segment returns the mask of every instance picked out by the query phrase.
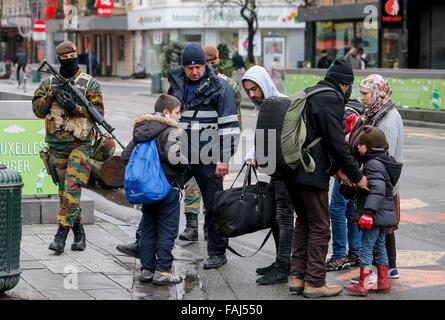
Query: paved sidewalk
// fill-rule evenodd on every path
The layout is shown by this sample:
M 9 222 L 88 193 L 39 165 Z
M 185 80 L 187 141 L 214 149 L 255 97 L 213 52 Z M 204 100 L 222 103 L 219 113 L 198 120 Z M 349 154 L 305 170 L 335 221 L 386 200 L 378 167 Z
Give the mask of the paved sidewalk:
M 176 268 L 186 280 L 182 284 L 175 286 L 159 286 L 139 283 L 136 277 L 140 265 L 138 260 L 121 254 L 116 249 L 116 245 L 133 241 L 129 235 L 134 235 L 135 228 L 123 222 L 96 211 L 96 221 L 94 225 L 85 225 L 85 231 L 87 235 L 87 249 L 82 252 L 71 251 L 70 247 L 73 240 L 72 232 L 69 236 L 64 254 L 58 256 L 48 249 L 48 245 L 53 239 L 57 225 L 37 225 L 23 226 L 23 233 L 21 247 L 21 265 L 22 273 L 20 282 L 4 296 L 0 296 L 0 300 L 18 300 L 22 299 L 43 300 L 142 300 L 170 300 L 181 299 L 184 292 L 192 287 L 199 257 L 177 246 L 174 251 Z

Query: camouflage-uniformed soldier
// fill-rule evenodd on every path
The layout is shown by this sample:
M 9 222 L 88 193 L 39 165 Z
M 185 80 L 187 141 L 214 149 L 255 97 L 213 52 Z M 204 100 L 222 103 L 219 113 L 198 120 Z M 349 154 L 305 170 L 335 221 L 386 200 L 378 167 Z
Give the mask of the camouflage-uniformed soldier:
M 195 178 L 192 178 L 189 182 L 185 184 L 185 189 L 184 204 L 185 202 L 184 212 L 187 222 L 184 232 L 179 235 L 179 240 L 192 241 L 198 241 L 198 216 L 201 204 L 201 194 Z M 206 60 L 218 74 L 218 77 L 228 82 L 230 86 L 235 92 L 238 119 L 240 130 L 242 129 L 241 108 L 241 98 L 242 100 L 240 85 L 236 81 L 218 71 L 220 62 L 218 49 L 213 46 L 206 46 L 204 49 Z M 207 224 L 204 222 L 204 238 L 207 239 Z M 205 213 L 205 207 L 204 209 L 204 215 Z
M 82 107 L 75 103 L 72 96 L 61 88 L 57 80 L 53 76 L 43 81 L 35 92 L 32 103 L 33 111 L 37 117 L 45 119 L 46 127 L 46 139 L 49 149 L 51 162 L 57 170 L 60 202 L 60 208 L 57 218 L 59 226 L 54 240 L 50 245 L 49 249 L 58 253 L 63 253 L 66 239 L 71 228 L 74 234 L 74 241 L 70 249 L 81 251 L 85 249 L 86 245 L 85 233 L 81 221 L 81 210 L 80 205 L 81 185 L 87 183 L 90 175 L 90 158 L 93 154 L 93 147 L 94 133 L 93 124 Z M 78 54 L 76 45 L 68 40 L 56 46 L 56 54 L 61 64 L 60 73 L 63 77 L 73 80 L 75 84 L 99 112 L 103 115 L 104 111 L 101 89 L 96 79 L 87 74 L 80 72 L 78 65 Z

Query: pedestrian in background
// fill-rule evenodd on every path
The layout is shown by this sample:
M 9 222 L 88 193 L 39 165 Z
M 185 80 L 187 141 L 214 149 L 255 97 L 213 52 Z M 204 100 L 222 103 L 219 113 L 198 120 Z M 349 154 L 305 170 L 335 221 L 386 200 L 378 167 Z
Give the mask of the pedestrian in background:
M 344 58 L 348 60 L 351 64 L 353 69 L 356 70 L 361 70 L 362 68 L 362 60 L 360 56 L 360 54 L 357 48 L 356 47 L 352 47 L 348 53 L 346 54 Z
M 20 87 L 21 83 L 21 79 L 20 74 L 22 70 L 24 75 L 26 70 L 27 59 L 26 54 L 23 48 L 18 48 L 16 55 L 13 61 L 15 67 L 16 64 L 17 68 L 16 71 L 17 87 Z
M 286 75 L 285 67 L 280 63 L 280 58 L 276 55 L 273 60 L 273 62 L 270 66 L 268 71 L 278 91 L 284 94 L 285 94 L 285 89 L 284 82 Z
M 239 83 L 241 80 L 242 76 L 246 70 L 246 66 L 243 57 L 240 55 L 238 51 L 235 51 L 232 57 L 233 72 L 232 75 L 233 79 Z
M 321 51 L 321 56 L 317 64 L 317 68 L 322 69 L 328 69 L 332 63 L 332 58 L 331 60 L 328 56 L 328 51 L 324 49 L 324 50 Z

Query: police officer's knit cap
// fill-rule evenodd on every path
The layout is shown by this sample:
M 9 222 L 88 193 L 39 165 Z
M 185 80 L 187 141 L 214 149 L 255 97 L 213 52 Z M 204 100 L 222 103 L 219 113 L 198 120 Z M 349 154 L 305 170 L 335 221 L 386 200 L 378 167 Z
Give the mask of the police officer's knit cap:
M 368 149 L 381 149 L 388 150 L 389 146 L 385 135 L 383 131 L 380 129 L 376 127 L 369 126 L 365 126 L 362 132 L 359 136 L 359 143 L 362 144 L 366 145 Z
M 192 65 L 196 64 L 205 65 L 206 61 L 204 51 L 202 47 L 198 44 L 192 43 L 193 44 L 188 44 L 184 49 L 183 48 L 181 60 L 182 58 L 182 64 L 183 66 L 188 65 Z
M 56 47 L 56 55 L 60 57 L 61 56 L 70 53 L 77 52 L 77 45 L 70 41 L 65 41 L 61 43 Z
M 351 85 L 354 81 L 354 76 L 352 66 L 350 62 L 344 58 L 337 58 L 331 65 L 327 71 L 326 76 L 326 78 L 330 78 L 333 79 L 339 83 Z

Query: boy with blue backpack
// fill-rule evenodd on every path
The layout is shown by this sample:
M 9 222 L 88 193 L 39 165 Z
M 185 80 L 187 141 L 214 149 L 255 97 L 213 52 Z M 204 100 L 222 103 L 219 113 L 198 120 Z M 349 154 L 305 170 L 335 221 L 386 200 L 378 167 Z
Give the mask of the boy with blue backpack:
M 142 211 L 143 215 L 140 224 L 139 253 L 142 267 L 139 278 L 140 282 L 151 282 L 160 285 L 176 284 L 182 282 L 181 278 L 173 273 L 172 268 L 174 258 L 172 252 L 175 240 L 178 234 L 180 214 L 180 191 L 183 187 L 183 175 L 187 161 L 180 153 L 180 140 L 182 132 L 179 125 L 180 113 L 180 103 L 175 97 L 167 95 L 160 95 L 155 104 L 155 113 L 141 116 L 136 119 L 133 132 L 133 138 L 122 154 L 123 162 L 128 163 L 127 170 L 131 165 L 134 172 L 143 168 L 143 164 L 137 162 L 138 151 L 146 149 L 140 148 L 155 139 L 157 151 L 154 158 L 149 159 L 148 166 L 155 166 L 160 164 L 160 170 L 165 174 L 165 178 L 169 185 L 166 193 L 161 198 L 143 202 Z M 148 179 L 148 184 L 155 183 L 164 183 L 160 181 L 151 181 L 159 178 L 154 177 L 152 180 Z M 153 174 L 153 167 L 146 170 L 147 175 Z M 127 199 L 129 190 L 126 185 Z M 128 179 L 126 170 L 126 184 Z

